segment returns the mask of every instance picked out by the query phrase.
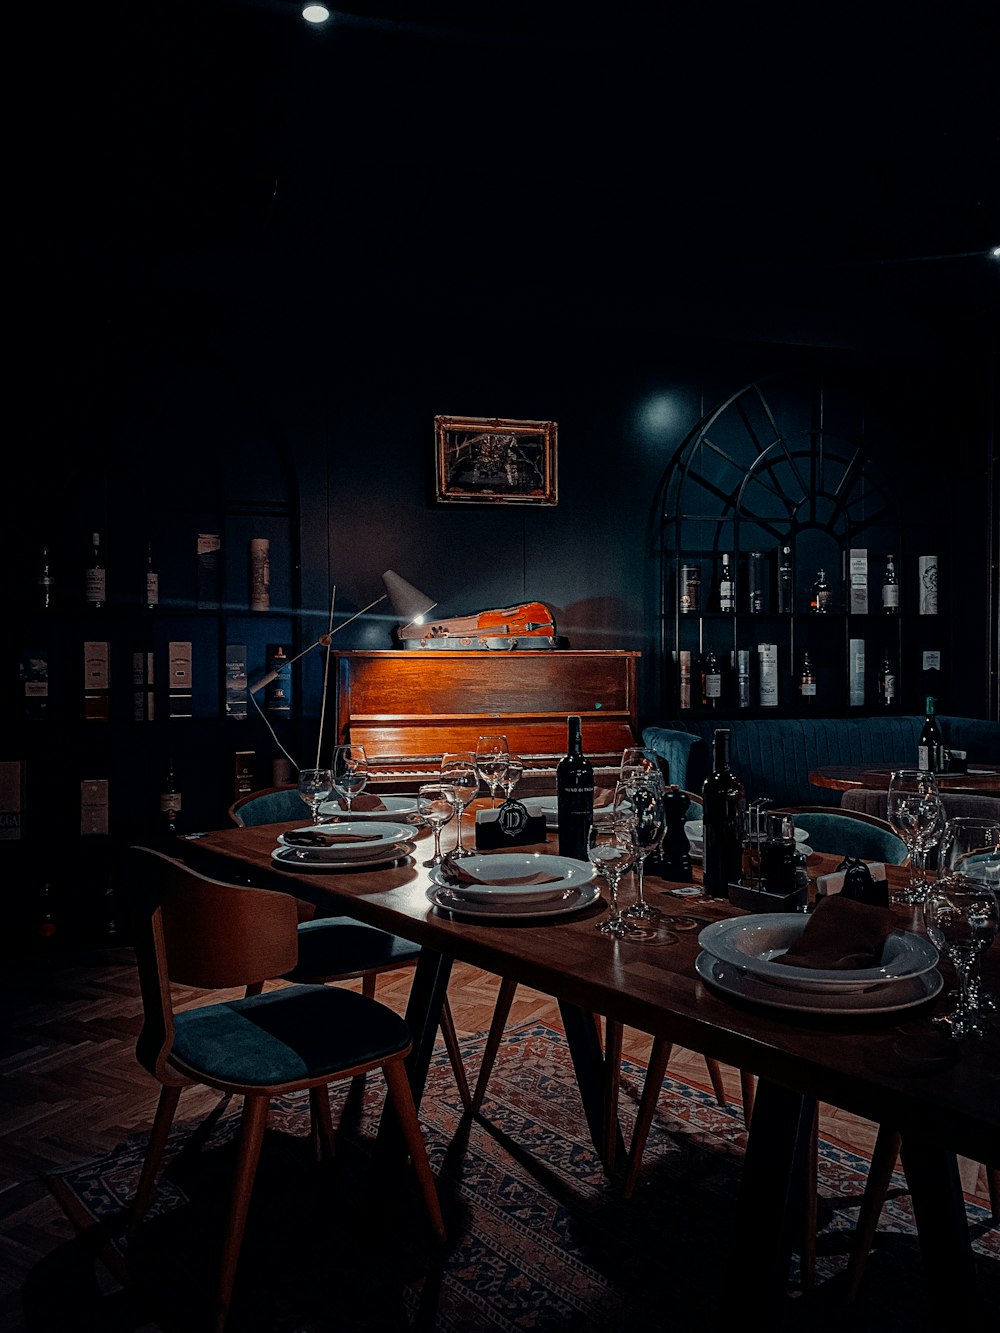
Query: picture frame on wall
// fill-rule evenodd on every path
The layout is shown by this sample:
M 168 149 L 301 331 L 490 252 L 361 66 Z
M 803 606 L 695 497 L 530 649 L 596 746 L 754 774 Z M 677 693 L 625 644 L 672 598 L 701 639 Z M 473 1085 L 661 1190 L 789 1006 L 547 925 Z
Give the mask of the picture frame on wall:
M 512 420 L 441 415 L 435 417 L 435 457 L 436 501 L 442 504 L 529 504 L 552 506 L 557 505 L 557 424 L 553 421 Z

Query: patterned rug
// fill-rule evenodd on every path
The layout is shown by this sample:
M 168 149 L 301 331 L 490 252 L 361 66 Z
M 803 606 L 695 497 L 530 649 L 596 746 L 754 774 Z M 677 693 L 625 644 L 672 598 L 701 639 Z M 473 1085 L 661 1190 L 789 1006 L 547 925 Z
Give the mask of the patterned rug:
M 719 1108 L 710 1089 L 672 1077 L 665 1081 L 635 1195 L 624 1201 L 619 1181 L 607 1180 L 588 1137 L 566 1041 L 548 1025 L 530 1024 L 507 1032 L 480 1119 L 465 1120 L 443 1048 L 436 1054 L 422 1105 L 422 1120 L 452 1244 L 444 1259 L 434 1256 L 417 1192 L 396 1177 L 378 1185 L 367 1168 L 384 1092 L 380 1077 L 370 1077 L 362 1093 L 338 1090 L 334 1110 L 340 1117 L 336 1159 L 320 1168 L 308 1152 L 308 1099 L 293 1096 L 274 1102 L 239 1269 L 231 1327 L 234 1333 L 390 1333 L 405 1329 L 458 1333 L 486 1330 L 586 1332 L 715 1329 L 720 1272 L 724 1269 L 745 1136 L 740 1105 Z M 29 1333 L 52 1330 L 199 1330 L 210 1302 L 231 1168 L 235 1110 L 230 1106 L 203 1132 L 192 1122 L 176 1126 L 153 1209 L 133 1241 L 123 1236 L 123 1210 L 136 1186 L 146 1136 L 131 1138 L 110 1155 L 50 1178 L 49 1185 L 80 1232 L 72 1254 L 57 1256 L 24 1289 Z M 820 1143 L 820 1210 L 816 1283 L 801 1291 L 793 1264 L 786 1309 L 771 1329 L 930 1333 L 922 1292 L 922 1268 L 902 1175 L 893 1181 L 858 1303 L 847 1312 L 838 1294 L 868 1163 L 855 1152 L 825 1139 Z M 968 1201 L 969 1222 L 987 1296 L 1000 1304 L 1000 1234 L 983 1209 Z M 624 1062 L 621 1125 L 628 1141 L 645 1070 Z M 476 1071 L 485 1038 L 462 1043 L 469 1070 Z

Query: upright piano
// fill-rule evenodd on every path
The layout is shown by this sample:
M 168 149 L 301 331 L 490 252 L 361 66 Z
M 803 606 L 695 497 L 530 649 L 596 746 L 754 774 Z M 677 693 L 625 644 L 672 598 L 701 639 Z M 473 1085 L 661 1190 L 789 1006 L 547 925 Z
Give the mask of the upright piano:
M 336 669 L 331 674 L 334 700 L 326 699 L 325 718 L 335 720 L 335 735 L 328 721 L 324 729 L 324 752 L 345 741 L 364 744 L 370 766 L 369 786 L 405 791 L 436 776 L 443 752 L 475 749 L 479 735 L 499 731 L 507 735 L 510 752 L 518 754 L 526 766 L 520 791 L 554 791 L 555 766 L 567 749 L 567 716 L 580 715 L 584 750 L 598 775 L 616 772 L 625 747 L 637 743 L 637 651 L 555 650 L 509 651 L 396 649 L 332 653 Z

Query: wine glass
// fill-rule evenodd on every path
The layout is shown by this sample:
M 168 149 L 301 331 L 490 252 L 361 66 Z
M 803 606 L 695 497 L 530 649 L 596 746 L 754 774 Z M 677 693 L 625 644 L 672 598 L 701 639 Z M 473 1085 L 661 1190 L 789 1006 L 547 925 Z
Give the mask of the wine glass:
M 417 805 L 419 815 L 432 829 L 434 836 L 434 853 L 430 860 L 423 862 L 424 867 L 434 867 L 442 865 L 445 859 L 441 852 L 441 830 L 455 816 L 458 799 L 455 787 L 449 783 L 435 782 L 423 784 L 418 788 Z
M 611 817 L 589 825 L 587 843 L 588 857 L 595 870 L 607 882 L 612 913 L 597 923 L 596 929 L 615 938 L 637 940 L 651 937 L 655 932 L 634 924 L 626 918 L 618 902 L 619 886 L 622 878 L 633 866 L 637 851 L 634 826 L 629 818 L 613 811 Z
M 985 1036 L 990 1027 L 979 1004 L 978 981 L 982 953 L 990 946 L 1000 928 L 1000 906 L 995 891 L 985 883 L 961 874 L 949 874 L 929 885 L 923 905 L 924 920 L 928 936 L 938 950 L 946 954 L 953 965 L 958 983 L 957 1005 L 953 1012 L 934 1018 L 935 1023 L 948 1027 L 950 1036 L 956 1038 Z
M 333 785 L 339 796 L 345 801 L 348 817 L 353 812 L 352 803 L 354 798 L 364 790 L 368 779 L 368 763 L 363 744 L 343 744 L 336 746 L 333 755 Z
M 524 764 L 519 756 L 512 754 L 508 756 L 508 763 L 499 784 L 503 791 L 505 801 L 511 800 L 514 790 L 524 771 Z
M 651 748 L 637 746 L 624 748 L 620 763 L 618 780 L 628 787 L 638 780 L 658 783 L 662 791 L 666 791 L 666 784 L 658 757 Z
M 320 823 L 319 809 L 322 803 L 329 798 L 334 788 L 333 773 L 329 767 L 299 769 L 298 778 L 298 790 L 302 799 L 310 808 L 313 824 Z
M 927 892 L 926 859 L 928 851 L 938 842 L 945 823 L 944 809 L 934 775 L 926 770 L 898 769 L 891 772 L 887 798 L 887 820 L 907 844 L 915 872 L 904 889 L 893 895 L 893 902 L 908 905 L 923 904 Z
M 1000 819 L 965 816 L 955 816 L 946 822 L 939 846 L 938 865 L 939 878 L 959 872 L 971 879 L 984 883 L 996 893 L 1000 894 Z M 981 987 L 977 974 L 971 980 L 980 1009 L 995 1011 L 1000 1007 L 1000 1001 L 995 994 Z
M 648 904 L 644 896 L 644 865 L 649 854 L 660 846 L 665 829 L 665 813 L 662 788 L 659 776 L 634 768 L 629 770 L 628 787 L 623 780 L 617 785 L 613 808 L 625 810 L 633 825 L 636 842 L 636 853 L 634 865 L 636 880 L 636 901 L 625 910 L 627 919 L 649 922 L 656 922 L 662 915 L 659 909 Z
M 474 850 L 464 847 L 462 840 L 462 813 L 471 803 L 479 789 L 479 778 L 474 755 L 471 751 L 445 752 L 442 757 L 440 768 L 440 777 L 455 789 L 456 797 L 456 806 L 455 813 L 457 821 L 456 844 L 450 855 L 450 859 L 475 855 Z
M 506 735 L 492 734 L 479 736 L 476 751 L 476 765 L 479 776 L 489 787 L 491 795 L 491 808 L 495 808 L 497 791 L 509 762 L 509 750 Z

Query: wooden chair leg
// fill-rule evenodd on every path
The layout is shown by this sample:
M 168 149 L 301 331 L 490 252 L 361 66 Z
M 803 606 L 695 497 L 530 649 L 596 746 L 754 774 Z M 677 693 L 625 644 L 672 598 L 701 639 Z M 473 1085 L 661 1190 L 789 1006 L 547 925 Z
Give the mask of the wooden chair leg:
M 719 1107 L 727 1106 L 727 1097 L 720 1064 L 715 1060 L 705 1056 L 706 1066 Z
M 995 1223 L 1000 1221 L 1000 1168 L 994 1168 L 986 1167 L 991 1211 L 991 1220 Z
M 438 1195 L 404 1064 L 401 1060 L 393 1060 L 382 1066 L 388 1089 L 398 1120 L 425 1202 L 436 1235 L 443 1244 L 447 1238 Z
M 447 996 L 445 996 L 440 1017 L 440 1026 L 462 1104 L 466 1111 L 471 1111 L 473 1106 L 452 1012 Z
M 517 987 L 517 982 L 506 978 L 501 978 L 498 995 L 470 1108 L 474 1112 L 478 1112 L 481 1107 L 499 1046 Z
M 800 1248 L 800 1278 L 803 1289 L 810 1289 L 815 1281 L 816 1235 L 818 1215 L 818 1188 L 819 1118 L 818 1106 L 814 1112 L 809 1138 L 802 1216 L 802 1234 Z
M 865 1266 L 874 1240 L 885 1199 L 898 1158 L 901 1140 L 899 1132 L 880 1124 L 878 1130 L 847 1267 L 845 1300 L 849 1305 L 856 1299 Z
M 146 1213 L 151 1200 L 156 1179 L 179 1101 L 181 1086 L 162 1086 L 136 1192 L 130 1208 L 130 1226 L 134 1227 Z
M 362 975 L 362 985 L 361 989 L 364 996 L 371 999 L 375 998 L 377 974 L 373 972 L 369 972 Z
M 269 1097 L 247 1095 L 244 1100 L 237 1159 L 233 1181 L 228 1220 L 226 1226 L 216 1303 L 216 1329 L 220 1333 L 224 1330 L 229 1310 L 236 1269 L 243 1237 L 251 1194 L 269 1109 Z
M 623 1192 L 625 1198 L 630 1198 L 634 1190 L 639 1171 L 646 1142 L 672 1049 L 672 1044 L 663 1038 L 655 1038 L 651 1050 L 648 1068 L 630 1146 Z
M 316 1161 L 328 1160 L 334 1156 L 335 1150 L 334 1136 L 328 1084 L 310 1089 L 310 1111 L 311 1133 Z
M 601 1153 L 606 1172 L 610 1175 L 614 1172 L 618 1132 L 618 1110 L 621 1068 L 621 1056 L 624 1026 L 616 1020 L 605 1018 L 604 1049 L 603 1119 Z

